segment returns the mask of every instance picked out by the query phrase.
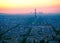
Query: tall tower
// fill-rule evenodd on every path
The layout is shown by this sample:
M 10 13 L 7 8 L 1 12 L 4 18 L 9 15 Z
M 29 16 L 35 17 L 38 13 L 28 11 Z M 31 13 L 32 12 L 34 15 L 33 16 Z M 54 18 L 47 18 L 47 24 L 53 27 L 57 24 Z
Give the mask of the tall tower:
M 37 14 L 36 16 L 37 12 L 36 14 L 36 8 L 34 9 L 35 13 L 35 18 L 37 18 Z

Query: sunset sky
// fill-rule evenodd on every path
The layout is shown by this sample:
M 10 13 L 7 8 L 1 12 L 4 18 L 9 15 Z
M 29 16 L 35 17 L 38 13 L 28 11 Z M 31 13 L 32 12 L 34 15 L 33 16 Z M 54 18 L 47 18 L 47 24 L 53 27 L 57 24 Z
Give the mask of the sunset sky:
M 37 9 L 37 12 L 50 13 L 60 13 L 60 0 L 0 0 L 0 13 L 7 13 L 11 14 L 9 13 L 14 14 L 18 14 L 23 13 L 21 14 L 28 13 L 33 13 L 35 8 Z

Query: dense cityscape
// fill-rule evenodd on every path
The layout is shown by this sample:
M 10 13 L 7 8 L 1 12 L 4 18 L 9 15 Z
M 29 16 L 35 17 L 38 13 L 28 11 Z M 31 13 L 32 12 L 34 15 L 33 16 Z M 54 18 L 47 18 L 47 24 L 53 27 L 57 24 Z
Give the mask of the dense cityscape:
M 42 14 L 36 14 L 36 11 L 35 14 L 29 15 L 12 15 L 2 14 L 1 12 L 0 17 L 0 43 L 60 43 L 60 14 L 52 15 L 54 14 L 50 15 L 47 15 L 49 14 L 45 15 L 41 13 Z

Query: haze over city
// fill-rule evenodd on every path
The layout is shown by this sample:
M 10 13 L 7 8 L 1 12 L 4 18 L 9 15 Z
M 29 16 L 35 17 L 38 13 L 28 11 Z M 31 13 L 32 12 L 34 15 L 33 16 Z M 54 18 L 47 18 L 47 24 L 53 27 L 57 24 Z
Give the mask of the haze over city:
M 20 14 L 33 13 L 35 8 L 36 8 L 38 14 L 39 12 L 46 13 L 60 13 L 60 0 L 0 0 L 0 13 L 15 14 Z

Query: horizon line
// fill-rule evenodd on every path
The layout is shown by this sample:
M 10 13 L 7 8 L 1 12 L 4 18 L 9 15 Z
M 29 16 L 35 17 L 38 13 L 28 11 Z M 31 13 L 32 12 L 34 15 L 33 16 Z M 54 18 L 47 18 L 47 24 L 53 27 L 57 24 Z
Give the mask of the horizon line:
M 34 14 L 36 14 L 34 12 L 32 13 L 0 13 L 1 14 L 12 15 L 12 14 L 15 15 L 24 15 L 31 14 L 29 15 Z M 38 12 L 40 13 L 35 12 L 38 14 L 60 14 L 60 13 L 48 13 Z

